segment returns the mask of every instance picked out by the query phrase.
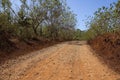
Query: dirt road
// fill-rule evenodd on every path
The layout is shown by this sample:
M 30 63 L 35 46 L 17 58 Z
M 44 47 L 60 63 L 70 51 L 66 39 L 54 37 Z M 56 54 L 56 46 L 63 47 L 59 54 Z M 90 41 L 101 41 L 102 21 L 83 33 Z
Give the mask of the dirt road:
M 118 74 L 114 72 L 110 69 L 94 55 L 89 46 L 90 45 L 87 45 L 85 41 L 79 41 L 81 42 L 75 41 L 71 42 L 67 42 L 56 45 L 39 51 L 33 52 L 29 54 L 21 56 L 16 59 L 11 60 L 7 61 L 6 62 L 5 64 L 0 66 L 0 80 L 120 80 L 120 74 Z

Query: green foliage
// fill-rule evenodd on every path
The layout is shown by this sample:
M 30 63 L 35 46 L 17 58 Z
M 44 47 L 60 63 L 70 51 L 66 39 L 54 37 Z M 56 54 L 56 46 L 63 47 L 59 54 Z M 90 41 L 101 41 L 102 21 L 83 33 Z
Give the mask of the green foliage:
M 10 48 L 12 44 L 9 40 L 9 38 L 11 38 L 12 37 L 14 33 L 14 29 L 9 21 L 9 17 L 8 19 L 9 16 L 5 13 L 0 13 L 0 49 L 5 50 L 5 49 L 9 50 L 9 48 Z
M 105 33 L 119 31 L 120 29 L 120 25 L 119 27 L 120 21 L 120 1 L 118 0 L 118 2 L 113 4 L 112 5 L 111 3 L 109 8 L 105 7 L 99 8 L 98 11 L 96 11 L 93 18 L 92 17 L 88 23 L 89 29 L 87 32 L 91 34 L 91 36 L 90 34 L 91 38 L 93 38 L 99 35 L 101 35 Z
M 13 5 L 17 3 L 11 3 L 11 1 L 9 0 L 1 0 L 0 3 L 0 42 L 0 47 L 1 47 L 8 44 L 9 45 L 11 37 L 12 38 L 17 38 L 21 40 L 29 40 L 35 37 L 40 37 L 46 38 L 50 40 L 63 41 L 68 40 L 72 40 L 76 39 L 79 40 L 80 38 L 80 30 L 75 30 L 76 22 L 76 15 L 71 11 L 69 7 L 67 7 L 66 2 L 67 1 L 59 0 L 29 0 L 29 3 L 28 0 L 18 0 L 22 3 L 21 4 L 19 8 L 16 12 L 12 6 Z

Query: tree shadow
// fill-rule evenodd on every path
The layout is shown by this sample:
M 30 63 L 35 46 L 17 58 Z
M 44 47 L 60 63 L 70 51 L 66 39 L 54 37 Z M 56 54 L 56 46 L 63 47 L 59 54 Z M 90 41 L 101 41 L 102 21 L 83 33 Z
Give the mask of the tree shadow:
M 87 44 L 87 41 L 70 41 L 72 42 L 67 42 L 67 44 L 72 45 L 76 45 L 81 46 Z

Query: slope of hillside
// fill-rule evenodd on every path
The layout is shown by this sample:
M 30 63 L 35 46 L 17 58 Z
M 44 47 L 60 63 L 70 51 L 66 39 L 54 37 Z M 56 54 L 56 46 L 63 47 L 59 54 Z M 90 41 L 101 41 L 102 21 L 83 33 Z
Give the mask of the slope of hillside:
M 114 33 L 107 33 L 103 35 L 101 35 L 97 37 L 89 42 L 93 49 L 97 51 L 95 52 L 99 54 L 96 54 L 102 56 L 102 60 L 104 60 L 108 66 L 109 67 L 111 68 L 116 72 L 120 74 L 120 33 L 118 32 Z

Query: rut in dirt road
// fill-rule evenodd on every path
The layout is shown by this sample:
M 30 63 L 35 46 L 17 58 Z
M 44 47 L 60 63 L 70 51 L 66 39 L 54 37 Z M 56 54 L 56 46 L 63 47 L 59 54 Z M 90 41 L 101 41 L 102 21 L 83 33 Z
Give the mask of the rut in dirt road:
M 20 62 L 18 59 L 19 64 L 15 63 L 9 67 L 8 67 L 1 71 L 0 76 L 0 80 L 116 80 L 120 78 L 120 75 L 114 72 L 110 69 L 95 56 L 91 50 L 89 46 L 85 41 L 74 41 L 72 42 L 68 42 L 59 44 L 48 48 L 41 51 L 34 52 L 25 56 L 21 57 L 20 58 Z M 21 60 L 22 58 L 26 58 L 23 60 Z M 24 57 L 28 56 L 27 57 L 27 58 Z M 2 69 L 1 67 L 0 69 Z

